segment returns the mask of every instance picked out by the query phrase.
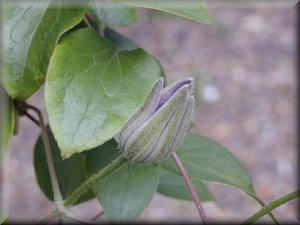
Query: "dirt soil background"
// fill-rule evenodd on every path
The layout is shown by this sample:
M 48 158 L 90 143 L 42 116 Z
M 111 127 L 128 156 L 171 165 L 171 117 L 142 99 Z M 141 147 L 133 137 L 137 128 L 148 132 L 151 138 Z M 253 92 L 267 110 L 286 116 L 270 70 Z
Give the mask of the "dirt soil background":
M 297 120 L 296 122 L 297 100 L 296 54 L 296 22 L 297 16 L 295 8 L 281 4 L 283 1 L 256 3 L 248 5 L 213 1 L 208 3 L 212 24 L 205 25 L 172 15 L 144 9 L 138 9 L 138 21 L 133 27 L 115 28 L 122 33 L 131 38 L 139 45 L 158 58 L 165 69 L 168 83 L 187 76 L 195 77 L 196 84 L 196 105 L 194 118 L 196 125 L 191 132 L 208 136 L 228 148 L 240 161 L 252 177 L 257 194 L 267 203 L 296 189 L 298 185 Z M 16 222 L 37 221 L 46 216 L 53 208 L 53 203 L 49 202 L 37 185 L 33 165 L 33 147 L 39 134 L 39 129 L 25 118 L 20 118 L 19 135 L 14 137 L 5 165 L 6 170 L 1 185 L 6 211 L 11 219 Z M 242 221 L 260 208 L 257 203 L 236 188 L 209 183 L 208 188 L 215 194 L 216 202 L 203 203 L 209 221 Z M 191 202 L 176 200 L 156 194 L 149 206 L 138 218 L 137 222 L 200 222 L 195 205 Z M 284 205 L 274 211 L 274 215 L 278 218 L 279 222 L 299 222 L 297 211 L 298 202 L 295 201 Z M 72 208 L 80 218 L 90 219 L 102 209 L 100 205 L 95 199 Z M 29 99 L 29 103 L 41 107 L 46 117 L 42 88 Z M 271 221 L 266 215 L 261 221 Z M 105 215 L 100 221 L 106 221 Z

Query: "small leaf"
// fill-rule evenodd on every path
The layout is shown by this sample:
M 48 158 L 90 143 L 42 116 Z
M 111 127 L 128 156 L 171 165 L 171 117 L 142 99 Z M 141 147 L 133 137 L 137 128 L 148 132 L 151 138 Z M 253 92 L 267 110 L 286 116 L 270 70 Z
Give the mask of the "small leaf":
M 113 221 L 130 221 L 137 217 L 148 205 L 157 189 L 159 178 L 156 166 L 152 165 L 148 166 L 142 166 L 130 164 L 127 164 L 106 177 L 99 182 L 93 187 L 93 191 L 103 207 L 106 216 Z M 120 155 L 117 150 L 117 143 L 112 140 L 97 148 L 87 153 L 87 172 L 91 177 L 95 172 L 100 170 L 111 162 Z
M 79 30 L 67 35 L 56 48 L 51 59 L 47 76 L 45 91 L 45 97 L 49 120 L 50 125 L 61 151 L 63 158 L 69 157 L 73 154 L 96 147 L 111 139 L 115 135 L 119 132 L 126 121 L 142 104 L 151 88 L 160 75 L 161 71 L 159 66 L 155 59 L 141 49 L 137 49 L 133 51 L 118 51 L 110 41 L 99 36 L 93 29 L 88 28 Z
M 135 23 L 137 19 L 135 7 L 117 4 L 115 4 L 111 2 L 105 1 L 93 0 L 91 1 L 90 2 L 91 10 L 96 16 L 98 20 L 101 24 L 109 25 L 113 25 L 126 26 L 131 25 Z
M 246 192 L 249 193 L 255 194 L 251 178 L 236 158 L 226 149 L 219 144 L 208 138 L 193 134 L 188 134 L 179 148 L 177 154 L 183 163 L 189 175 L 193 181 L 205 181 L 229 185 L 240 188 Z M 181 174 L 172 158 L 171 158 L 160 164 L 162 167 L 178 174 Z
M 0 164 L 3 159 L 4 159 L 5 155 L 9 148 L 10 143 L 13 136 L 15 123 L 15 118 L 16 114 L 14 104 L 12 100 L 6 94 L 2 93 L 0 93 L 1 101 L 1 105 L 0 110 L 1 114 L 0 121 L 0 134 L 1 140 L 0 138 L 1 144 L 1 148 L 0 157 L 1 155 Z M 2 87 L 0 84 L 0 86 L 2 92 Z
M 85 10 L 84 6 L 77 8 L 72 8 L 62 5 L 63 0 L 53 1 L 34 1 L 4 1 L 2 5 L 3 7 L 2 13 L 4 14 L 3 21 L 3 52 L 3 75 L 2 80 L 7 93 L 13 98 L 25 100 L 33 94 L 42 84 L 45 78 L 49 60 L 55 46 L 61 34 L 71 28 L 82 20 Z
M 192 201 L 193 199 L 183 179 L 183 177 L 162 168 L 159 168 L 160 180 L 158 190 L 158 192 L 169 197 L 184 200 Z M 198 180 L 192 180 L 194 186 L 202 202 L 203 201 L 213 201 L 214 197 L 213 196 L 202 182 Z
M 86 180 L 85 167 L 86 154 L 78 154 L 66 160 L 62 160 L 58 147 L 52 135 L 48 133 L 49 139 L 54 162 L 55 169 L 59 184 L 60 189 L 63 199 L 65 199 L 78 187 Z M 43 192 L 49 200 L 53 201 L 53 193 L 50 178 L 45 152 L 44 145 L 41 136 L 37 140 L 35 147 L 34 154 L 34 166 L 37 180 L 40 187 Z M 77 204 L 91 199 L 95 197 L 92 191 L 90 190 L 78 199 Z
M 142 1 L 140 0 L 113 0 L 113 2 L 117 2 L 123 4 L 139 7 L 143 7 L 158 10 L 176 15 L 187 18 L 188 19 L 207 24 L 210 23 L 210 18 L 208 12 L 207 5 L 205 0 L 186 0 L 182 1 L 166 0 L 161 1 L 161 0 Z

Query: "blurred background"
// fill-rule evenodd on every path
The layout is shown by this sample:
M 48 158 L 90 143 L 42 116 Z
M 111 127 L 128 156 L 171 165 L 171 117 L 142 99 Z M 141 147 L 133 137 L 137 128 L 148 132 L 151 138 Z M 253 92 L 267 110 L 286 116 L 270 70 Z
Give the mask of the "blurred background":
M 196 103 L 194 116 L 195 126 L 191 132 L 210 137 L 229 149 L 240 161 L 251 176 L 258 196 L 267 203 L 296 189 L 298 185 L 297 118 L 297 78 L 296 74 L 297 64 L 297 11 L 291 2 L 279 1 L 255 1 L 251 3 L 244 1 L 209 1 L 208 6 L 213 24 L 206 25 L 168 14 L 152 10 L 138 9 L 138 22 L 131 27 L 114 28 L 131 39 L 151 54 L 158 58 L 165 70 L 167 80 L 169 84 L 181 78 L 189 76 L 194 77 L 196 85 L 195 95 Z M 33 147 L 40 131 L 32 122 L 25 118 L 20 118 L 19 134 L 14 137 L 4 166 L 5 170 L 1 183 L 1 191 L 5 193 L 3 200 L 10 218 L 16 221 L 29 221 L 42 219 L 54 208 L 38 187 L 33 169 Z M 207 185 L 215 197 L 217 202 L 208 202 L 203 205 L 209 221 L 242 221 L 261 208 L 254 200 L 235 188 L 213 184 Z M 138 218 L 137 222 L 201 222 L 193 202 L 176 200 L 156 194 L 149 206 Z M 274 214 L 280 222 L 299 222 L 297 200 L 275 209 Z M 90 219 L 102 209 L 100 205 L 95 199 L 72 208 L 82 219 Z M 46 117 L 43 92 L 43 87 L 27 101 L 40 107 Z M 266 215 L 261 221 L 271 221 Z M 106 221 L 105 215 L 101 220 Z

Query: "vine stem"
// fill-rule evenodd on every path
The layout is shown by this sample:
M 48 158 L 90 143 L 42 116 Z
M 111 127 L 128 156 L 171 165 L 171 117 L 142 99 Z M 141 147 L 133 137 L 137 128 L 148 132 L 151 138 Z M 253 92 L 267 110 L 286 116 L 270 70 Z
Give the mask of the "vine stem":
M 253 194 L 248 192 L 247 194 L 259 203 L 261 206 L 262 207 L 266 206 L 266 205 L 263 200 L 261 200 L 258 196 L 254 195 Z M 271 211 L 268 213 L 268 214 L 275 224 L 279 225 L 279 223 Z
M 75 190 L 69 196 L 63 203 L 61 207 L 55 210 L 51 213 L 43 220 L 41 222 L 49 221 L 53 216 L 59 216 L 70 220 L 75 222 L 79 222 L 85 224 L 91 224 L 91 222 L 89 222 L 83 221 L 77 218 L 76 218 L 69 213 L 67 212 L 67 208 L 72 206 L 79 198 L 80 196 L 86 192 L 97 182 L 102 178 L 110 174 L 117 169 L 124 165 L 129 161 L 121 156 L 116 159 L 110 164 L 103 169 L 98 172 L 90 177 Z M 93 220 L 94 220 L 101 216 L 104 212 L 101 212 L 92 219 Z
M 37 108 L 33 106 L 26 103 L 24 103 L 23 107 L 33 110 L 37 114 L 39 119 L 39 123 L 41 130 L 42 139 L 44 144 L 47 162 L 49 170 L 51 181 L 51 183 L 54 195 L 54 200 L 56 204 L 59 209 L 63 208 L 63 200 L 59 187 L 57 176 L 55 170 L 54 163 L 51 150 L 50 143 L 48 138 L 46 126 L 45 126 L 43 118 L 41 111 Z
M 203 208 L 201 202 L 200 198 L 197 193 L 193 185 L 191 180 L 188 175 L 181 161 L 175 152 L 174 153 L 173 151 L 172 156 L 176 163 L 181 173 L 188 188 L 193 198 L 199 214 L 202 220 L 203 224 L 207 223 L 206 222 L 206 216 Z
M 36 119 L 26 111 L 25 110 L 24 115 L 29 118 L 32 122 L 38 126 L 40 126 L 40 124 L 38 120 Z
M 300 191 L 299 189 L 274 201 L 265 206 L 242 223 L 243 224 L 252 224 L 260 218 L 269 213 L 276 208 L 283 204 L 295 199 L 295 198 L 300 197 Z
M 83 194 L 97 182 L 102 178 L 110 174 L 115 170 L 126 164 L 129 161 L 121 156 L 116 159 L 110 164 L 103 169 L 98 172 L 90 177 L 83 183 L 74 191 L 69 196 L 64 202 L 63 204 L 65 208 L 72 206 L 79 198 L 82 194 Z
M 74 218 L 67 213 L 65 207 L 69 207 L 73 205 L 79 198 L 83 194 L 93 186 L 97 182 L 102 178 L 110 174 L 115 170 L 120 167 L 126 164 L 129 161 L 121 156 L 116 159 L 110 164 L 89 178 L 83 183 L 72 193 L 69 196 L 64 202 L 59 188 L 58 181 L 56 174 L 52 154 L 50 144 L 47 133 L 47 129 L 44 123 L 43 117 L 41 111 L 36 107 L 26 103 L 20 102 L 20 106 L 24 108 L 33 110 L 37 114 L 39 119 L 38 121 L 33 117 L 25 111 L 24 114 L 36 124 L 40 126 L 41 130 L 42 139 L 45 147 L 46 157 L 50 175 L 51 183 L 54 195 L 54 200 L 57 206 L 57 210 L 54 211 L 45 218 L 45 221 L 49 220 L 53 216 L 60 213 L 64 217 L 70 219 L 74 221 L 81 221 L 75 218 Z

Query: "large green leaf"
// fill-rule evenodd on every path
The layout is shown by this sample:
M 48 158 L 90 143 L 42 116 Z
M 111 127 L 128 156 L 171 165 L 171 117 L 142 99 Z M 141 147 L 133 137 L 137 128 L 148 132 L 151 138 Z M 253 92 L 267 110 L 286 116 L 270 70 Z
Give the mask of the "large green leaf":
M 144 166 L 128 164 L 113 172 L 113 173 L 104 178 L 93 187 L 93 190 L 96 196 L 99 200 L 104 209 L 105 214 L 111 221 L 127 221 L 132 220 L 138 216 L 148 205 L 157 189 L 159 178 L 156 166 L 154 165 Z M 89 151 L 87 154 L 87 172 L 90 176 L 103 168 L 121 154 L 117 150 L 117 143 L 112 140 L 94 150 Z
M 145 99 L 153 84 L 159 79 L 161 71 L 159 66 L 155 59 L 141 49 L 137 49 L 133 51 L 118 51 L 111 42 L 101 37 L 93 29 L 87 28 L 79 30 L 67 35 L 56 48 L 50 61 L 45 90 L 45 97 L 50 125 L 64 158 L 71 156 L 72 154 L 87 150 L 100 145 L 109 140 L 120 131 L 126 121 L 140 106 Z
M 86 158 L 86 154 L 77 154 L 66 160 L 62 160 L 58 147 L 52 135 L 48 134 L 56 172 L 60 189 L 63 199 L 65 199 L 78 187 L 86 180 L 85 165 Z M 37 180 L 40 187 L 43 192 L 49 200 L 53 201 L 53 194 L 48 167 L 46 159 L 45 151 L 43 142 L 41 136 L 37 140 L 35 147 L 34 156 L 34 166 Z M 95 197 L 91 190 L 85 194 L 80 197 L 77 203 L 83 202 Z
M 108 25 L 115 25 L 126 26 L 131 25 L 135 23 L 137 18 L 136 13 L 135 7 L 124 5 L 112 3 L 113 2 L 95 0 L 91 0 L 90 2 L 91 10 L 95 15 L 97 19 L 101 24 Z
M 1 15 L 3 12 L 3 26 L 2 31 L 4 68 L 2 80 L 7 93 L 13 98 L 25 100 L 33 94 L 41 85 L 44 81 L 49 60 L 55 46 L 61 34 L 71 28 L 82 20 L 85 11 L 85 7 L 73 8 L 63 5 L 61 0 L 51 2 L 47 1 L 32 0 L 30 1 L 3 1 L 2 4 L 3 9 Z
M 193 20 L 198 22 L 205 23 L 210 23 L 210 18 L 208 12 L 207 5 L 205 0 L 180 0 L 182 1 L 174 0 L 153 0 L 149 1 L 145 0 L 141 1 L 142 0 L 113 0 L 113 2 L 117 2 L 123 4 L 130 5 L 138 7 L 143 7 L 162 11 L 173 14 Z
M 234 186 L 240 188 L 248 193 L 255 194 L 252 182 L 250 177 L 238 160 L 226 149 L 212 140 L 208 138 L 193 134 L 188 134 L 185 138 L 183 143 L 180 146 L 177 153 L 184 165 L 189 175 L 193 181 L 205 181 L 219 183 Z M 170 158 L 160 164 L 163 168 L 167 169 L 175 173 L 180 174 L 180 173 L 173 159 Z
M 131 40 L 118 32 L 108 27 L 106 27 L 104 31 L 105 38 L 113 42 L 114 45 L 120 50 L 124 50 L 131 51 L 136 49 L 140 47 L 139 46 Z M 156 59 L 156 60 L 160 67 L 161 71 L 161 77 L 164 77 L 165 80 L 164 87 L 166 86 L 166 79 L 164 70 L 160 62 Z
M 187 200 L 192 201 L 193 199 L 182 177 L 165 169 L 161 168 L 159 168 L 160 179 L 159 181 L 158 192 L 169 197 L 170 197 L 183 200 Z M 192 180 L 194 186 L 202 202 L 203 201 L 210 201 L 215 200 L 213 196 L 206 187 L 201 180 Z
M 0 143 L 1 141 L 0 150 L 0 158 L 1 156 L 0 162 L 1 162 L 9 148 L 10 142 L 14 132 L 15 118 L 15 108 L 13 102 L 4 92 L 4 90 L 2 93 L 2 87 L 0 83 L 0 89 L 1 87 L 0 94 L 1 99 L 0 116 Z

